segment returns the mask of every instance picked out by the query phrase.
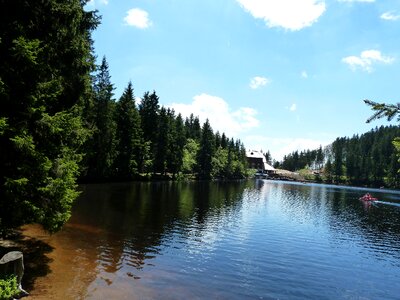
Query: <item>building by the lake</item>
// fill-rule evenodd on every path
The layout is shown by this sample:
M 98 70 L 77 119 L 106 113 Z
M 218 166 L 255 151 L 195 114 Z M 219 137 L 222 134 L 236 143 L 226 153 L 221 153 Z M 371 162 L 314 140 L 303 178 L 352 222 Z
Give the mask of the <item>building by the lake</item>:
M 246 155 L 249 167 L 258 171 L 256 172 L 265 173 L 273 173 L 275 172 L 275 168 L 268 164 L 266 160 L 265 155 L 261 152 L 263 151 L 250 150 L 246 150 Z

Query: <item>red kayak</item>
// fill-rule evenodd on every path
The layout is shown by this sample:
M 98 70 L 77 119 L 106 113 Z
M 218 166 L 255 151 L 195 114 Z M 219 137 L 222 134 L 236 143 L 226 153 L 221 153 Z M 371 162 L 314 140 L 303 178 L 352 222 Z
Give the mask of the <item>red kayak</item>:
M 359 198 L 359 200 L 366 201 L 377 201 L 378 199 L 374 197 L 373 197 L 368 193 L 363 196 Z

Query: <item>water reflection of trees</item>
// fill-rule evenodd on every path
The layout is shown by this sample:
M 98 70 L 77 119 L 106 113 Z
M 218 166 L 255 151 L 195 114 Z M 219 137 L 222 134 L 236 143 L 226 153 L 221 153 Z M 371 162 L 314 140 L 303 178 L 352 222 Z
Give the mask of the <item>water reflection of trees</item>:
M 210 237 L 208 232 L 218 230 L 223 222 L 232 216 L 234 211 L 240 211 L 242 195 L 245 190 L 256 191 L 262 190 L 259 182 L 239 182 L 204 182 L 174 183 L 170 182 L 150 183 L 124 183 L 101 185 L 86 185 L 82 187 L 83 191 L 74 208 L 72 217 L 67 226 L 75 229 L 70 231 L 70 243 L 76 243 L 80 240 L 91 240 L 93 248 L 96 249 L 97 272 L 101 273 L 105 282 L 110 285 L 113 281 L 105 275 L 121 272 L 124 266 L 134 267 L 139 272 L 146 264 L 151 265 L 151 259 L 156 257 L 170 241 L 178 236 L 185 243 L 190 239 L 196 239 L 200 242 L 206 242 Z

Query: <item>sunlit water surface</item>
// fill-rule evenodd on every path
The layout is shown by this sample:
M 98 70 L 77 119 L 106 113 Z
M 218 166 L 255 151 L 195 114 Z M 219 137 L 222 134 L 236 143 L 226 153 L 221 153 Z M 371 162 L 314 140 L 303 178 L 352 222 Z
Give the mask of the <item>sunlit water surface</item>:
M 38 281 L 36 293 L 49 296 L 65 295 L 64 299 L 295 299 L 400 299 L 400 193 L 383 190 L 368 190 L 380 200 L 370 206 L 357 199 L 367 190 L 324 185 L 289 183 L 261 180 L 250 181 L 223 183 L 198 182 L 192 183 L 132 183 L 87 185 L 81 186 L 83 193 L 74 206 L 72 218 L 64 230 L 46 239 L 54 248 L 52 271 L 46 278 Z

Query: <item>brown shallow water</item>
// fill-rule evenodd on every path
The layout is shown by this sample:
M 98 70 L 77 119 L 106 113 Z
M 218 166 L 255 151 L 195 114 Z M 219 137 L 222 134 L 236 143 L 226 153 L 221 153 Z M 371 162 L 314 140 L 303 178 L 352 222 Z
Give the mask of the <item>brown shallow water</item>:
M 84 239 L 81 238 L 82 230 L 74 230 L 74 224 L 67 224 L 62 231 L 54 235 L 47 235 L 38 225 L 27 225 L 22 228 L 24 235 L 29 238 L 36 238 L 48 244 L 53 250 L 46 254 L 50 261 L 48 265 L 50 271 L 46 277 L 39 277 L 35 280 L 34 287 L 27 299 L 80 299 L 84 298 L 87 292 L 87 287 L 97 277 L 96 270 L 97 264 L 93 257 L 96 257 L 96 247 L 98 230 L 89 227 L 87 230 L 92 230 L 93 235 L 87 234 Z M 85 251 L 80 250 L 85 248 Z
M 54 235 L 50 235 L 43 231 L 39 225 L 27 225 L 22 228 L 22 232 L 25 237 L 37 239 L 49 245 L 52 249 L 49 253 L 45 254 L 48 259 L 49 273 L 43 277 L 37 277 L 34 282 L 33 288 L 30 292 L 30 296 L 24 299 L 129 299 L 144 299 L 140 297 L 135 298 L 132 294 L 126 295 L 126 289 L 131 285 L 130 281 L 140 279 L 131 273 L 119 274 L 119 269 L 118 262 L 101 266 L 105 262 L 96 258 L 102 255 L 97 250 L 102 248 L 102 238 L 105 234 L 105 232 L 89 226 L 80 224 L 68 223 L 61 231 Z M 139 295 L 147 294 L 149 299 L 153 299 L 151 290 L 135 285 Z M 108 257 L 118 257 L 119 253 L 108 253 Z M 117 285 L 113 282 L 118 278 Z M 107 288 L 111 285 L 113 285 L 112 289 Z
M 119 246 L 114 244 L 108 249 L 102 245 L 104 232 L 79 224 L 67 224 L 62 231 L 54 235 L 47 234 L 37 225 L 33 224 L 21 227 L 24 237 L 42 241 L 52 249 L 44 254 L 46 258 L 48 273 L 43 276 L 36 277 L 33 284 L 29 290 L 30 296 L 23 299 L 152 299 L 163 298 L 163 294 L 173 289 L 174 294 L 179 292 L 180 287 L 168 287 L 161 292 L 154 289 L 140 285 L 139 280 L 155 281 L 163 278 L 167 279 L 171 277 L 171 273 L 161 270 L 157 271 L 157 275 L 151 273 L 139 276 L 121 269 L 119 259 L 122 254 L 117 251 L 110 253 Z M 140 269 L 143 262 L 141 258 L 135 258 L 128 263 L 135 268 Z M 126 291 L 132 289 L 132 281 L 135 281 L 135 293 Z M 182 290 L 182 295 L 186 293 L 187 297 L 190 297 L 190 292 Z M 147 266 L 153 266 L 150 262 Z M 30 276 L 26 273 L 25 277 Z

